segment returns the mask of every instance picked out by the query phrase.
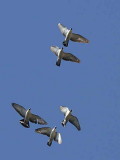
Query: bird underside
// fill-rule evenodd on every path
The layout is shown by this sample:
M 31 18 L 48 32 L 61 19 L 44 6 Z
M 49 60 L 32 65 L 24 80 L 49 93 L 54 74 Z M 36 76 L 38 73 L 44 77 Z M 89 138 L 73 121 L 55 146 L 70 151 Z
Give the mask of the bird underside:
M 27 124 L 24 119 L 20 120 L 20 124 L 26 128 L 30 128 L 29 122 L 28 120 Z
M 69 41 L 63 41 L 62 45 L 63 44 L 65 47 L 69 47 L 68 46 Z

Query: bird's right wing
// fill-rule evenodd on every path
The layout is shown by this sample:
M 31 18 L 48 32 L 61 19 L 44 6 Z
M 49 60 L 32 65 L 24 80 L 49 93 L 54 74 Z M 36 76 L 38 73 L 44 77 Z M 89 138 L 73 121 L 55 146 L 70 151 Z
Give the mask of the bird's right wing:
M 18 104 L 14 103 L 12 103 L 13 108 L 23 117 L 25 117 L 26 109 L 22 106 Z
M 56 46 L 51 46 L 50 49 L 53 53 L 55 53 L 56 56 L 58 56 L 58 52 L 60 48 Z
M 68 34 L 69 30 L 68 28 L 63 25 L 59 23 L 58 22 L 58 27 L 63 35 L 66 36 Z
M 61 106 L 60 107 L 61 112 L 65 113 L 63 114 L 66 115 L 66 113 L 70 111 L 68 108 L 69 107 Z
M 36 129 L 35 128 L 35 132 L 45 135 L 48 135 L 46 136 L 50 137 L 50 134 L 52 130 L 50 127 L 45 127 Z
M 53 139 L 57 142 L 59 143 L 57 144 L 61 144 L 62 142 L 62 138 L 60 133 L 56 133 L 56 137 Z

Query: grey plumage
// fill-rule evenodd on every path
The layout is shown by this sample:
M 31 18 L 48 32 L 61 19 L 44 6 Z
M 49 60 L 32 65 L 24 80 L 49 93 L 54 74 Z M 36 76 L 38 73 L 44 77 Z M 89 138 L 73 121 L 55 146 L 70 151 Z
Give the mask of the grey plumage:
M 69 40 L 73 41 L 73 42 L 88 43 L 89 43 L 89 40 L 84 37 L 83 36 L 78 34 L 72 33 L 72 28 L 69 29 L 63 25 L 59 23 L 58 22 L 58 27 L 63 35 L 65 36 L 65 41 L 64 39 L 63 44 L 66 48 L 68 46 Z
M 76 117 L 71 114 L 72 112 L 73 111 L 68 109 L 70 108 L 64 106 L 60 106 L 61 113 L 62 111 L 64 114 L 64 120 L 61 122 L 64 127 L 65 127 L 68 121 L 72 124 L 79 130 L 81 130 L 81 128 L 77 117 Z
M 70 53 L 67 53 L 63 51 L 63 48 L 60 48 L 56 46 L 51 46 L 50 49 L 57 57 L 56 65 L 59 66 L 60 66 L 61 62 L 61 60 L 69 61 L 73 62 L 80 63 L 80 61 L 77 57 Z
M 39 124 L 46 125 L 47 123 L 44 119 L 37 115 L 31 113 L 30 111 L 31 109 L 30 108 L 27 110 L 22 106 L 18 104 L 14 103 L 12 103 L 13 108 L 25 119 L 20 120 L 20 122 L 24 127 L 29 128 L 30 127 L 29 122 L 29 121 L 33 123 L 38 123 Z
M 55 141 L 59 143 L 57 144 L 61 144 L 62 142 L 61 134 L 57 132 L 56 133 L 56 129 L 57 127 L 52 128 L 48 127 L 45 127 L 41 128 L 35 129 L 35 132 L 45 135 L 49 137 L 49 139 L 47 143 L 48 146 L 51 146 L 52 144 L 53 139 Z

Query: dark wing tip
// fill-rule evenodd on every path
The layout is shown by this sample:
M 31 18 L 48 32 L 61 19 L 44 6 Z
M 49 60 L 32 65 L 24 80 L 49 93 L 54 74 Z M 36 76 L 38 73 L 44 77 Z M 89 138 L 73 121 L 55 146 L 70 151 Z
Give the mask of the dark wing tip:
M 79 63 L 80 63 L 80 60 L 78 58 L 76 62 Z
M 36 134 L 37 133 L 40 133 L 39 129 L 35 129 Z
M 14 104 L 16 103 L 11 103 L 12 106 L 16 105 Z
M 39 122 L 38 123 L 42 125 L 47 125 L 48 124 L 45 120 L 41 118 Z
M 79 132 L 81 129 L 81 127 L 77 128 L 78 130 Z
M 47 125 L 48 124 L 45 120 L 44 123 L 44 125 Z
M 91 41 L 86 39 L 86 43 L 91 43 L 89 42 Z
M 16 105 L 16 103 L 11 103 L 12 107 L 15 108 L 16 108 L 17 103 Z

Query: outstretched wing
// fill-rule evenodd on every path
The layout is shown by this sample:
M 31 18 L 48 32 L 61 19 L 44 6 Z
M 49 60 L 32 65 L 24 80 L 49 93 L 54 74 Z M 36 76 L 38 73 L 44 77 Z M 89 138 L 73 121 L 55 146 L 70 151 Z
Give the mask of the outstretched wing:
M 50 134 L 52 130 L 50 127 L 45 127 L 36 129 L 35 128 L 35 132 L 45 135 L 48 135 L 46 136 L 50 137 Z
M 14 103 L 12 103 L 13 108 L 23 117 L 25 117 L 26 109 L 22 106 L 18 104 Z
M 70 39 L 71 41 L 85 43 L 89 43 L 89 40 L 82 36 L 78 34 L 72 33 Z
M 61 134 L 56 132 L 56 135 L 54 139 L 57 143 L 58 141 L 58 144 L 61 144 L 62 143 L 62 139 Z
M 59 23 L 58 22 L 58 27 L 63 35 L 66 36 L 70 30 L 66 27 L 63 25 Z
M 63 58 L 63 60 L 75 62 L 80 63 L 80 61 L 77 57 L 70 53 L 65 53 L 63 52 L 62 60 Z
M 75 126 L 78 130 L 81 130 L 79 122 L 77 118 L 78 117 L 76 117 L 72 115 L 71 114 L 69 121 L 69 122 Z
M 50 49 L 53 53 L 55 53 L 56 56 L 58 56 L 58 53 L 60 48 L 56 46 L 51 46 Z
M 60 106 L 61 113 L 62 112 L 65 114 L 70 111 L 68 107 L 62 106 Z
M 44 119 L 37 115 L 31 113 L 29 117 L 29 121 L 33 122 L 31 123 L 36 123 L 44 125 L 48 124 L 47 123 Z

